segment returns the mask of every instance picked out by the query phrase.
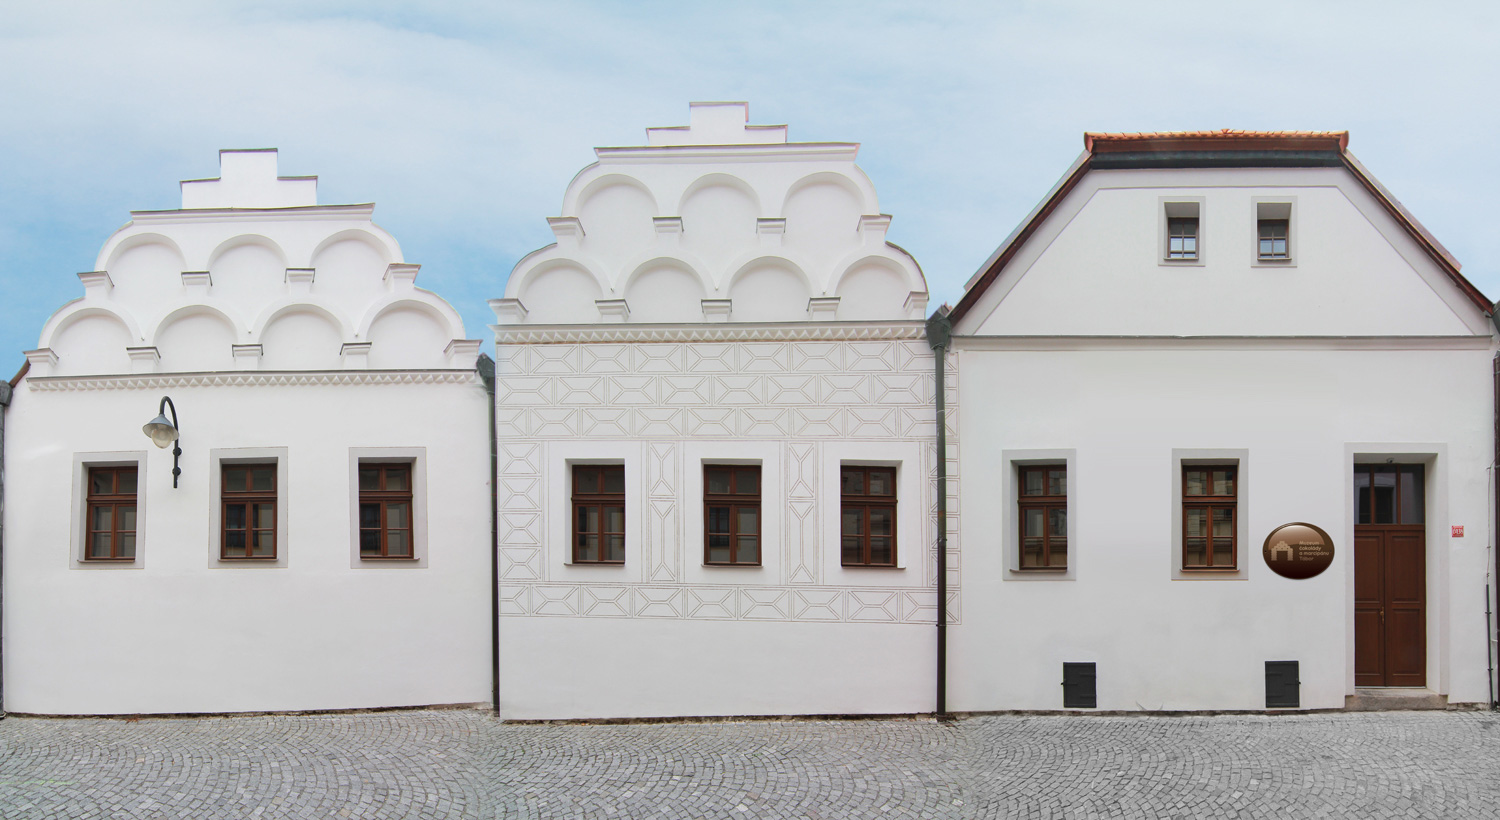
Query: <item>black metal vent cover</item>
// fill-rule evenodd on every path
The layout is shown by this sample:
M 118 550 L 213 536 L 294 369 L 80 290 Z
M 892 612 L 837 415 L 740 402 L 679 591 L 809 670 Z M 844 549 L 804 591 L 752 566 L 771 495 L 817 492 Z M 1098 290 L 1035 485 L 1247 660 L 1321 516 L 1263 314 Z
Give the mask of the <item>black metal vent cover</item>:
M 1266 661 L 1265 666 L 1265 688 L 1266 708 L 1300 708 L 1300 678 L 1298 661 Z
M 1097 708 L 1096 677 L 1096 663 L 1063 663 L 1063 708 Z

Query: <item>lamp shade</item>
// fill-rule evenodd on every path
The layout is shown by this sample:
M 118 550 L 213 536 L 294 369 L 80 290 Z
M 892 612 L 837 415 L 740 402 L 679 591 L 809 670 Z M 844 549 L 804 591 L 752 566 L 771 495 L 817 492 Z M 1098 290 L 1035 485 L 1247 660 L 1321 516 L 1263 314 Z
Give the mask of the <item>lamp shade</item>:
M 179 432 L 166 417 L 163 412 L 154 419 L 143 426 L 143 432 L 150 437 L 158 448 L 167 448 L 171 443 L 179 438 Z

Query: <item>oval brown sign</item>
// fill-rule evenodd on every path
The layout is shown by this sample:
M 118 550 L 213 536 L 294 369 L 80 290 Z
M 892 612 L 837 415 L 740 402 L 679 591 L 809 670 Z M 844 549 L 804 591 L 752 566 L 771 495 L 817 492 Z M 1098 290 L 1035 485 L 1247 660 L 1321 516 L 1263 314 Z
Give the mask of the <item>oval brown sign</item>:
M 1295 522 L 1276 527 L 1266 539 L 1263 548 L 1264 559 L 1269 568 L 1282 576 L 1293 579 L 1305 579 L 1317 576 L 1331 565 L 1334 555 L 1334 545 L 1330 536 L 1320 528 L 1309 523 Z

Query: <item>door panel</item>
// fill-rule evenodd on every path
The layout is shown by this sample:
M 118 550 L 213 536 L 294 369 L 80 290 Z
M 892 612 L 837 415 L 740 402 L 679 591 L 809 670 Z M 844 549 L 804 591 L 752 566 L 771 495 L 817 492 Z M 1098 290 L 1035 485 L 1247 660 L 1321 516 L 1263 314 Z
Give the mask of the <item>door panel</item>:
M 1355 536 L 1355 682 L 1357 686 L 1424 686 L 1426 657 L 1425 634 L 1425 533 L 1421 525 L 1357 525 Z
M 1384 684 L 1384 640 L 1381 622 L 1383 597 L 1384 538 L 1379 533 L 1357 526 L 1355 540 L 1355 616 L 1354 621 L 1355 643 L 1355 686 L 1379 686 Z

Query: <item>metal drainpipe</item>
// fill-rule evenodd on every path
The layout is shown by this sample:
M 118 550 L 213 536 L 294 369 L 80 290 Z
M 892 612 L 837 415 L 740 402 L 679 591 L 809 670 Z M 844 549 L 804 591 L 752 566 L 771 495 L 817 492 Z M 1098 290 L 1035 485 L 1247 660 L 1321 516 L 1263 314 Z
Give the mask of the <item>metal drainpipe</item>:
M 946 630 L 948 618 L 947 601 L 947 482 L 946 463 L 945 354 L 951 340 L 951 323 L 946 305 L 937 310 L 926 323 L 926 338 L 935 355 L 935 395 L 937 492 L 937 600 L 936 715 L 940 721 L 951 719 L 946 708 L 947 666 L 947 651 Z
M 1495 494 L 1490 548 L 1487 562 L 1495 560 L 1495 547 L 1500 544 L 1500 475 L 1495 471 L 1500 470 L 1500 353 L 1492 361 L 1493 412 L 1494 422 L 1493 458 L 1490 470 L 1490 482 Z M 1491 636 L 1492 625 L 1496 636 L 1500 636 L 1500 604 L 1494 607 L 1495 623 L 1491 623 L 1491 593 L 1492 567 L 1487 565 L 1485 594 L 1486 612 L 1486 631 L 1485 635 L 1487 655 L 1489 708 L 1493 711 L 1497 708 L 1493 667 L 1494 662 L 1493 647 L 1496 639 Z M 1500 330 L 1500 303 L 1490 318 Z M 1500 596 L 1500 584 L 1493 584 L 1496 594 Z
M 476 361 L 476 369 L 484 384 L 488 406 L 488 437 L 490 460 L 489 474 L 491 518 L 491 578 L 490 589 L 492 606 L 490 619 L 491 643 L 492 698 L 497 717 L 500 711 L 499 694 L 500 659 L 498 618 L 500 613 L 499 593 L 498 526 L 498 488 L 495 484 L 498 473 L 498 455 L 496 423 L 495 362 L 487 354 L 481 353 Z
M 5 423 L 6 413 L 12 397 L 12 387 L 8 382 L 0 381 L 0 720 L 5 719 L 3 678 L 3 621 L 4 603 L 3 599 L 4 581 L 3 577 L 4 555 L 3 543 L 4 525 L 4 485 Z

